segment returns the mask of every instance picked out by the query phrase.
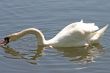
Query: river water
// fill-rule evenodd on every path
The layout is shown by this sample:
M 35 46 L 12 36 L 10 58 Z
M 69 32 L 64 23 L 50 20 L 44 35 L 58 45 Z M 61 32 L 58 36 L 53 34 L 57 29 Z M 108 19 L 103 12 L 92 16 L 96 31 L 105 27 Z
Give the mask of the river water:
M 110 73 L 110 48 L 109 44 L 110 38 L 110 28 L 108 28 L 104 35 L 102 40 L 101 40 L 100 44 L 96 44 L 91 47 L 85 48 L 87 47 L 71 48 L 48 48 L 36 46 L 36 41 L 37 41 L 33 35 L 26 36 L 15 42 L 10 43 L 7 47 L 0 47 L 0 72 L 5 73 L 74 73 Z M 46 39 L 49 39 L 53 37 L 63 28 L 70 23 L 79 21 L 82 19 L 86 22 L 92 22 L 96 23 L 97 26 L 102 27 L 106 24 L 110 24 L 110 1 L 108 0 L 58 0 L 1 0 L 0 3 L 0 37 L 1 39 L 5 37 L 6 35 L 31 27 L 37 28 L 41 30 L 44 34 Z

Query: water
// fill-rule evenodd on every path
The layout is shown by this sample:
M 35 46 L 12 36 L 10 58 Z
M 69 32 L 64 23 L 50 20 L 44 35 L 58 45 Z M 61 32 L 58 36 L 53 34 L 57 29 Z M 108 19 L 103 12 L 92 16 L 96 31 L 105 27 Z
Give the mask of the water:
M 75 48 L 52 48 L 36 47 L 36 42 L 35 37 L 30 35 L 23 38 L 15 42 L 10 43 L 9 46 L 5 47 L 0 47 L 0 72 L 5 73 L 33 73 L 71 73 L 75 72 L 76 73 L 109 73 L 110 71 L 110 54 L 109 39 L 110 29 L 108 28 L 101 42 L 101 46 L 100 44 L 87 48 L 83 47 Z M 44 34 L 47 40 L 48 39 L 49 39 L 56 35 L 59 31 L 67 25 L 73 22 L 79 21 L 84 18 L 84 22 L 95 22 L 97 26 L 101 27 L 105 25 L 106 24 L 110 24 L 110 1 L 106 0 L 55 0 L 6 0 L 1 0 L 0 3 L 0 38 L 2 38 L 7 35 L 21 30 L 27 28 L 32 27 L 40 29 Z

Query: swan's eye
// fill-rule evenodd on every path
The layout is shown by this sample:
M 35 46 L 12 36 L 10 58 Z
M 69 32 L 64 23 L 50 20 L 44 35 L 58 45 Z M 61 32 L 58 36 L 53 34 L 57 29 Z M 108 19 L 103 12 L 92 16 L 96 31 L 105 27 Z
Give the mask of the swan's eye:
M 4 40 L 4 45 L 7 45 L 9 42 L 10 37 L 9 39 L 9 37 L 5 37 Z

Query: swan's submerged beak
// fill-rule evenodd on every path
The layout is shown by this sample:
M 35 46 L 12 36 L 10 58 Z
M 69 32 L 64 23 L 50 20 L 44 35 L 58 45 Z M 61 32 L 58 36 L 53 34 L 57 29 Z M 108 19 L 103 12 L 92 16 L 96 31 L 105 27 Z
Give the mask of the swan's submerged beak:
M 0 40 L 0 45 L 7 45 L 9 42 L 10 37 L 9 39 L 9 37 L 5 37 L 4 40 Z
M 4 43 L 6 46 L 9 42 L 10 37 L 9 39 L 9 37 L 5 37 L 4 39 Z

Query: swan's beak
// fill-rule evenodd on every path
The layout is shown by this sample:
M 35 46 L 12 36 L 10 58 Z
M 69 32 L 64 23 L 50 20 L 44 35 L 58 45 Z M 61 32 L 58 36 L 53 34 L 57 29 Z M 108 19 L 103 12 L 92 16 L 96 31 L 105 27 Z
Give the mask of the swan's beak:
M 0 45 L 7 45 L 9 42 L 10 37 L 9 39 L 9 37 L 5 37 L 4 40 L 0 40 Z
M 9 42 L 10 37 L 9 39 L 9 37 L 5 37 L 4 40 L 6 46 Z

